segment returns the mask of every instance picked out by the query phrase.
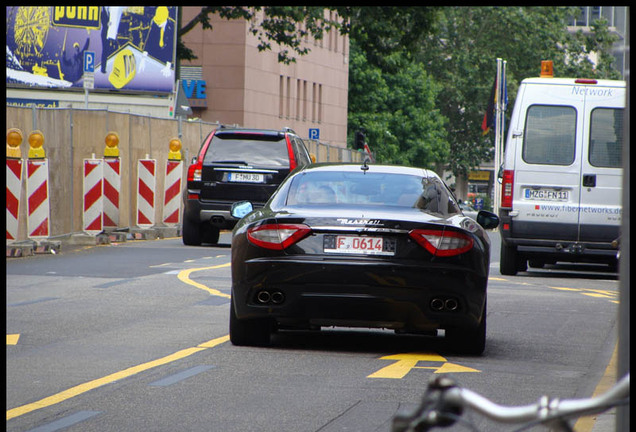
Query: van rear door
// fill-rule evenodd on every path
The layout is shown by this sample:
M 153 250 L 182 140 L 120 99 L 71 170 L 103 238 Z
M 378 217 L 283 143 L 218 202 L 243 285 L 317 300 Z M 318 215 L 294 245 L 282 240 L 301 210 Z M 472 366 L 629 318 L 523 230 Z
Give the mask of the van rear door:
M 521 86 L 517 98 L 523 106 L 515 107 L 516 118 L 511 119 L 510 139 L 516 140 L 509 149 L 515 149 L 513 205 L 516 214 L 512 224 L 513 237 L 520 238 L 576 241 L 578 237 L 579 208 L 581 175 L 581 143 L 583 138 L 581 128 L 577 128 L 577 121 L 581 121 L 584 104 L 584 95 L 572 96 L 572 85 L 561 80 L 527 79 Z
M 585 93 L 584 117 L 588 122 L 583 129 L 584 155 L 581 166 L 580 227 L 579 239 L 584 242 L 609 242 L 618 238 L 621 221 L 622 161 L 623 131 L 623 109 L 625 102 L 625 89 L 620 82 L 611 82 L 599 81 L 599 84 L 587 86 L 578 90 Z

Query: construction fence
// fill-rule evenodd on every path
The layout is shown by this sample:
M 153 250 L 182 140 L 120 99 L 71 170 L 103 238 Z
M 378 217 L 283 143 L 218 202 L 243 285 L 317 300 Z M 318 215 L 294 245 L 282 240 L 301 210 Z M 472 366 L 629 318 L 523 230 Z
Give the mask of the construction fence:
M 132 114 L 89 109 L 17 107 L 6 106 L 7 137 L 12 129 L 19 129 L 24 137 L 18 149 L 11 149 L 7 140 L 7 244 L 41 237 L 53 239 L 74 233 L 86 232 L 86 160 L 102 160 L 109 151 L 105 142 L 108 134 L 114 132 L 118 137 L 119 184 L 118 199 L 119 214 L 116 228 L 138 228 L 141 161 L 155 161 L 156 171 L 154 182 L 154 207 L 149 210 L 155 213 L 148 218 L 158 227 L 164 226 L 164 192 L 166 188 L 167 168 L 171 152 L 170 143 L 173 138 L 179 138 L 181 143 L 180 188 L 184 187 L 187 168 L 191 160 L 197 153 L 203 140 L 219 124 L 177 119 L 164 119 Z M 44 140 L 40 150 L 48 166 L 48 229 L 34 234 L 30 221 L 31 213 L 26 202 L 34 196 L 33 191 L 27 191 L 27 168 L 23 168 L 19 185 L 9 194 L 10 184 L 17 184 L 18 165 L 25 166 L 31 162 L 29 136 L 33 131 L 39 131 Z M 315 155 L 317 162 L 358 162 L 362 160 L 360 152 L 330 145 L 317 141 L 305 139 L 309 152 Z M 178 225 L 180 225 L 182 205 L 180 190 L 178 196 Z M 11 204 L 9 195 L 15 195 Z

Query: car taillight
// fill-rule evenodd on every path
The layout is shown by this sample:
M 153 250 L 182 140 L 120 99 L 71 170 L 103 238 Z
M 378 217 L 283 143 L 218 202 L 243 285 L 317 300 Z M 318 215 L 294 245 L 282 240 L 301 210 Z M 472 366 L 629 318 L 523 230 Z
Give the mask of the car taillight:
M 288 135 L 286 137 L 287 147 L 290 163 L 290 171 L 297 167 L 297 160 L 296 162 L 292 144 L 290 139 Z
M 473 246 L 473 239 L 467 235 L 457 231 L 441 230 L 429 230 L 415 229 L 409 232 L 410 237 L 423 247 L 430 253 L 436 256 L 445 257 L 455 256 L 469 251 Z
M 301 224 L 278 224 L 266 224 L 247 229 L 247 237 L 251 243 L 267 249 L 278 250 L 282 250 L 296 243 L 309 234 L 311 230 L 308 226 Z
M 500 206 L 503 208 L 512 208 L 513 200 L 514 173 L 513 170 L 504 170 L 503 174 L 502 183 L 502 191 L 501 202 Z
M 199 160 L 197 162 L 189 166 L 188 169 L 187 181 L 201 181 L 202 171 L 202 164 Z

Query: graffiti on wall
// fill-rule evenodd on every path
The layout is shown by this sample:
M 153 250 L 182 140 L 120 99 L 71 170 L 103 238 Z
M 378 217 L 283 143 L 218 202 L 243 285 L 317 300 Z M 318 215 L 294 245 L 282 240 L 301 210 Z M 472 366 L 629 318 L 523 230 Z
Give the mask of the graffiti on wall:
M 124 92 L 172 93 L 175 85 L 176 20 L 177 7 L 154 6 L 148 7 L 140 6 L 130 7 L 120 6 L 110 7 L 88 6 L 6 6 L 6 41 L 7 47 L 6 86 L 60 89 L 67 88 L 83 88 L 85 51 L 94 53 L 94 89 L 99 90 L 118 90 Z

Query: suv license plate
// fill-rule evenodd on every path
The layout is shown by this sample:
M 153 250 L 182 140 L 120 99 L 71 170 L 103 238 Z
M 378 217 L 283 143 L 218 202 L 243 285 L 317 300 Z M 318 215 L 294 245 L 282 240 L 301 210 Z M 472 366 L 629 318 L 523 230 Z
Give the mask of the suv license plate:
M 264 183 L 264 174 L 246 173 L 236 172 L 232 172 L 228 174 L 228 181 L 233 182 L 241 182 L 260 183 Z
M 550 189 L 525 189 L 524 194 L 525 199 L 533 200 L 552 201 L 568 201 L 569 197 L 569 191 L 558 191 Z
M 331 238 L 330 241 L 325 240 L 324 251 L 326 253 L 347 253 L 354 254 L 377 255 L 384 255 L 391 256 L 395 254 L 395 245 L 385 245 L 385 240 L 381 237 L 352 236 L 338 235 Z

